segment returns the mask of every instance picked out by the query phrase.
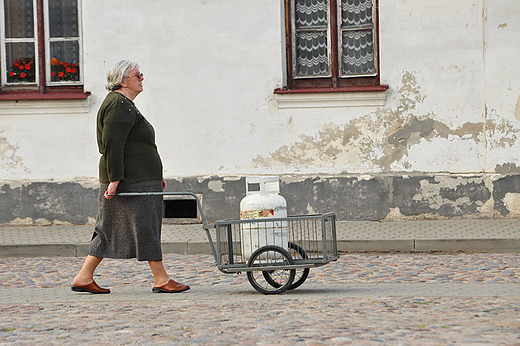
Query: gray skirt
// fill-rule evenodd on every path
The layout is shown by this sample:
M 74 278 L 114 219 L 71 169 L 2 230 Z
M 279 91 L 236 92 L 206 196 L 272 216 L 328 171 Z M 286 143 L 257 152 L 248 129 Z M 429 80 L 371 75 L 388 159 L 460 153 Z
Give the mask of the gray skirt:
M 123 259 L 136 258 L 140 261 L 162 261 L 161 236 L 161 230 L 163 207 L 162 196 L 140 196 L 132 197 L 116 196 L 109 200 L 103 197 L 108 185 L 101 183 L 98 198 L 98 213 L 94 233 L 87 253 L 95 257 Z M 118 186 L 118 192 L 162 192 L 162 181 L 149 181 L 132 184 L 126 180 L 122 180 Z

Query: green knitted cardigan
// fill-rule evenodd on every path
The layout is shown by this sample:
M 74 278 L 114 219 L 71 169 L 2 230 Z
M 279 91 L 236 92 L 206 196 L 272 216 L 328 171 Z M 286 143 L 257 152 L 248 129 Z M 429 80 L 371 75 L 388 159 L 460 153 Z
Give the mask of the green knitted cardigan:
M 132 183 L 156 180 L 162 180 L 162 164 L 155 141 L 155 132 L 152 126 L 139 111 L 131 100 L 116 92 L 110 92 L 102 103 L 97 116 L 97 139 L 99 151 L 102 155 L 99 165 L 99 179 L 102 184 L 127 179 Z

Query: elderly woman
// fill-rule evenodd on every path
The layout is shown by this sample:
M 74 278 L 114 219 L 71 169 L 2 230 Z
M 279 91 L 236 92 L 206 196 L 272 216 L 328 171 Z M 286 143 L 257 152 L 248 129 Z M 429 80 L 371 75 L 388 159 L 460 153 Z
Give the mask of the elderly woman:
M 156 147 L 154 129 L 137 108 L 133 101 L 143 90 L 143 74 L 139 72 L 139 67 L 134 61 L 122 60 L 113 66 L 107 76 L 107 88 L 110 92 L 102 103 L 97 116 L 97 139 L 99 150 L 102 155 L 99 166 L 100 191 L 98 201 L 98 214 L 94 232 L 84 265 L 73 281 L 72 291 L 95 293 L 110 293 L 110 290 L 97 285 L 93 278 L 95 270 L 103 258 L 135 258 L 139 261 L 148 261 L 154 277 L 153 292 L 160 293 L 173 293 L 185 291 L 190 287 L 170 279 L 163 265 L 161 245 L 162 196 L 147 196 L 129 197 L 115 196 L 119 192 L 159 192 L 165 189 L 166 183 L 162 175 L 162 163 Z

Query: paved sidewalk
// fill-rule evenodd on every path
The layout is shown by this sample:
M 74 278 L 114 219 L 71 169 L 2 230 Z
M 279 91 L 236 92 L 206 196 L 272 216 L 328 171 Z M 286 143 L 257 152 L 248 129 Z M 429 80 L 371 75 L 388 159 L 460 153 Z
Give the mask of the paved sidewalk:
M 188 300 L 203 301 L 235 300 L 246 299 L 262 301 L 269 299 L 281 299 L 259 294 L 248 285 L 215 285 L 194 287 L 188 292 L 181 294 L 152 294 L 149 287 L 137 287 L 126 286 L 112 287 L 112 294 L 94 295 L 87 293 L 79 293 L 71 291 L 70 288 L 37 288 L 1 289 L 2 295 L 2 304 L 51 303 L 127 302 L 168 301 L 184 301 Z M 478 284 L 458 283 L 441 284 L 419 283 L 380 283 L 372 284 L 362 283 L 340 284 L 315 284 L 309 283 L 292 292 L 288 292 L 285 297 L 297 297 L 303 300 L 309 299 L 314 300 L 318 298 L 324 300 L 330 300 L 340 298 L 361 298 L 372 297 L 376 298 L 393 297 L 457 297 L 461 298 L 488 297 L 513 297 L 518 298 L 520 294 L 520 285 L 515 283 L 505 284 Z
M 389 251 L 412 252 L 445 251 L 490 252 L 520 252 L 520 219 L 503 219 L 499 220 L 450 220 L 383 222 L 349 222 L 341 221 L 337 222 L 338 250 L 343 251 Z M 85 256 L 94 226 L 0 226 L 0 257 L 33 257 L 50 256 L 81 257 Z M 208 238 L 201 224 L 193 225 L 163 225 L 163 253 L 188 254 L 211 254 Z
M 212 345 L 380 345 L 520 345 L 520 253 L 387 253 L 371 252 L 343 254 L 338 260 L 321 267 L 312 268 L 306 282 L 300 287 L 278 295 L 266 296 L 255 291 L 244 275 L 227 275 L 218 271 L 211 255 L 193 255 L 165 254 L 164 264 L 173 278 L 191 286 L 191 290 L 177 294 L 154 294 L 151 290 L 153 279 L 149 266 L 134 259 L 123 260 L 105 259 L 97 270 L 96 282 L 113 290 L 109 295 L 94 295 L 72 292 L 70 288 L 72 279 L 84 262 L 81 257 L 0 258 L 0 344 L 17 346 L 42 345 Z

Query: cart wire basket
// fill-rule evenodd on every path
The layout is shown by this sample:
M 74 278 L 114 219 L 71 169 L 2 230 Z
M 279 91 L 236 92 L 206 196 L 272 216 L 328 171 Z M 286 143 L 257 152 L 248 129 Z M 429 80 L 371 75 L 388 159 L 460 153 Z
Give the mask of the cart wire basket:
M 264 294 L 277 294 L 300 287 L 307 278 L 312 267 L 318 267 L 337 260 L 339 256 L 337 247 L 336 226 L 336 218 L 334 213 L 296 216 L 281 218 L 270 217 L 253 219 L 216 221 L 215 224 L 208 224 L 204 215 L 201 203 L 197 195 L 189 192 L 146 192 L 142 193 L 118 193 L 117 196 L 168 195 L 183 195 L 192 196 L 196 201 L 214 258 L 218 269 L 225 274 L 246 273 L 248 280 L 254 289 Z

